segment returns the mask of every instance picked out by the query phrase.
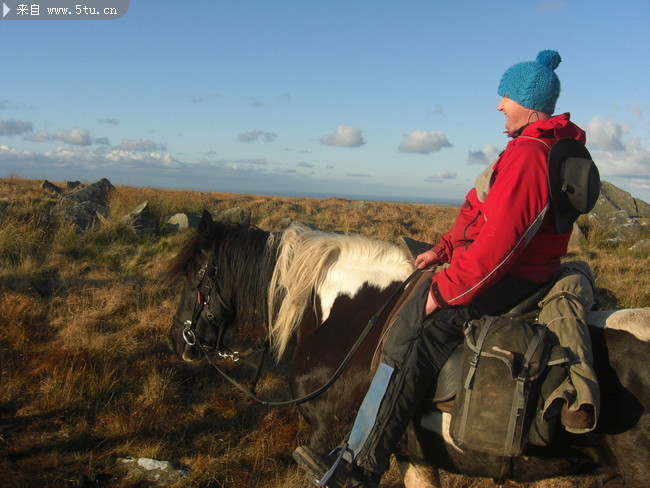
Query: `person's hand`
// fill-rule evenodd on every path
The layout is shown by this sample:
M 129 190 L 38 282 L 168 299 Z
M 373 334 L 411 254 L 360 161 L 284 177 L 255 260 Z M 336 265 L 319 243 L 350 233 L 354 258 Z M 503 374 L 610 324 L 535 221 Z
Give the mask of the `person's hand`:
M 421 270 L 429 268 L 438 263 L 438 256 L 433 250 L 429 250 L 417 256 L 414 262 L 415 267 Z
M 432 293 L 428 293 L 427 300 L 425 307 L 425 315 L 428 315 L 432 313 L 439 308 L 438 304 L 436 303 L 431 294 Z

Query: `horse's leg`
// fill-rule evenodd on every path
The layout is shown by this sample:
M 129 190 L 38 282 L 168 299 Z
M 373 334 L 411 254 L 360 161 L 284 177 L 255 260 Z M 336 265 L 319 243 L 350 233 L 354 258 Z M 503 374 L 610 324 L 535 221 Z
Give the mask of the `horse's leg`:
M 441 486 L 438 469 L 431 465 L 426 463 L 420 458 L 413 456 L 397 454 L 395 455 L 399 469 L 404 481 L 405 488 L 441 488 Z
M 648 435 L 650 431 L 650 417 L 647 413 L 650 409 L 650 383 L 647 373 L 647 360 L 650 350 L 648 342 L 639 340 L 627 332 L 606 329 L 603 331 L 591 330 L 594 340 L 594 357 L 601 360 L 598 365 L 597 372 L 602 391 L 606 392 L 601 399 L 601 413 L 598 426 L 594 434 L 604 450 L 615 470 L 624 479 L 626 486 L 645 486 L 650 478 L 650 468 L 647 457 L 650 446 Z
M 398 467 L 403 479 L 406 488 L 441 488 L 438 468 L 422 459 L 421 447 L 414 441 L 416 434 L 412 424 L 407 428 L 407 433 L 400 441 L 394 454 Z

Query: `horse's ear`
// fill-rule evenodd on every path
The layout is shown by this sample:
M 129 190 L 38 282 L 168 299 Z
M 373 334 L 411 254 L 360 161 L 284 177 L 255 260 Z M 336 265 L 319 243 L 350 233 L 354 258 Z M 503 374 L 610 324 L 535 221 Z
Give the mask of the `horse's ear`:
M 214 229 L 213 224 L 213 220 L 211 214 L 207 210 L 203 210 L 203 214 L 198 226 L 198 232 L 200 236 L 199 243 L 201 248 L 205 249 L 209 248 L 213 240 Z
M 240 226 L 247 228 L 251 226 L 251 213 L 249 212 L 245 214 L 240 223 Z

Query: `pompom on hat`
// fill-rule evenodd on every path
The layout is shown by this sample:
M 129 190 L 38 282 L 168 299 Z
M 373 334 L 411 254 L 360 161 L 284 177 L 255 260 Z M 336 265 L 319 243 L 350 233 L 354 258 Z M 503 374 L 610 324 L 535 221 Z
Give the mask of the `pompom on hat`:
M 507 69 L 501 79 L 498 89 L 499 95 L 510 99 L 527 108 L 549 114 L 554 114 L 555 104 L 560 92 L 560 82 L 554 71 L 561 62 L 560 54 L 553 50 L 542 50 L 537 56 L 536 60 L 518 63 Z

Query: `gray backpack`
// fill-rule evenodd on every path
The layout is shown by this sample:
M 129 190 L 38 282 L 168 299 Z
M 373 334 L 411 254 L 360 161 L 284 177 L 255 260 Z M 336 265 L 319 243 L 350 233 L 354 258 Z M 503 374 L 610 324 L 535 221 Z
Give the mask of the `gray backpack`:
M 547 327 L 525 318 L 496 317 L 488 316 L 469 322 L 465 327 L 465 340 L 463 354 L 463 383 L 456 397 L 453 409 L 450 429 L 453 440 L 462 448 L 467 448 L 509 457 L 520 455 L 527 444 L 527 436 L 537 408 L 540 387 L 547 365 L 551 349 L 551 341 Z

